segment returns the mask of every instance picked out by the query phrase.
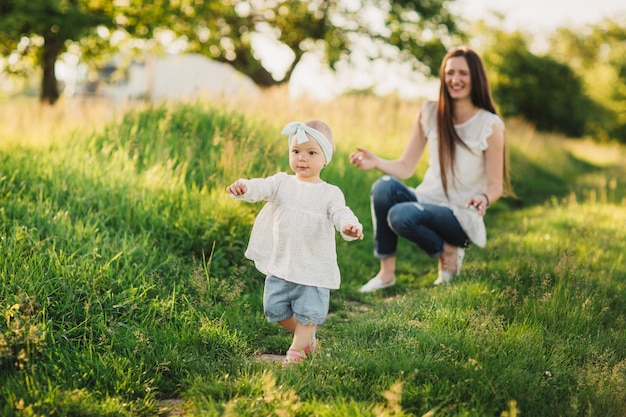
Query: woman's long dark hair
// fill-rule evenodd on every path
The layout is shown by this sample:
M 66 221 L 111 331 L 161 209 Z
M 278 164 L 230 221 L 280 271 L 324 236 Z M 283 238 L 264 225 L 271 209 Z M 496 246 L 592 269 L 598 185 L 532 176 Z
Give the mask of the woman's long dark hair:
M 467 147 L 458 134 L 454 126 L 454 110 L 453 101 L 445 81 L 445 69 L 448 59 L 455 57 L 464 57 L 468 65 L 471 79 L 471 99 L 473 104 L 494 114 L 498 114 L 492 97 L 491 90 L 484 65 L 479 55 L 468 47 L 462 46 L 450 50 L 444 57 L 440 69 L 440 89 L 437 107 L 437 122 L 440 171 L 444 192 L 448 197 L 447 180 L 450 174 L 454 180 L 455 145 Z M 509 178 L 507 156 L 505 151 L 504 164 L 504 189 L 507 194 L 513 195 Z

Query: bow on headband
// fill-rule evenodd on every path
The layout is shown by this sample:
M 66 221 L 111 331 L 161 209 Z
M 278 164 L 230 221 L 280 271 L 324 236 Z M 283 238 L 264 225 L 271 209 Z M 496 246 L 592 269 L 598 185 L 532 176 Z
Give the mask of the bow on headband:
M 288 144 L 290 147 L 294 137 L 296 137 L 297 143 L 300 144 L 308 142 L 307 134 L 314 138 L 317 141 L 321 148 L 326 160 L 326 165 L 330 162 L 333 152 L 333 148 L 332 144 L 324 134 L 317 130 L 308 126 L 304 123 L 300 122 L 289 122 L 281 132 L 282 135 L 289 135 Z

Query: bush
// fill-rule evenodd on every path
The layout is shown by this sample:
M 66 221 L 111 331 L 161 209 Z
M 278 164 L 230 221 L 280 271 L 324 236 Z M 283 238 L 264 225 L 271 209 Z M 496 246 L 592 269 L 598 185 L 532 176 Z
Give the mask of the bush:
M 524 40 L 516 35 L 500 35 L 501 38 L 492 49 L 484 54 L 486 66 L 493 71 L 497 68 L 497 72 L 491 75 L 492 88 L 495 101 L 500 107 L 500 111 L 504 117 L 520 116 L 535 125 L 540 131 L 559 132 L 572 137 L 582 137 L 586 132 L 586 127 L 593 114 L 597 112 L 593 101 L 584 94 L 582 81 L 570 67 L 546 56 L 537 56 L 528 51 Z

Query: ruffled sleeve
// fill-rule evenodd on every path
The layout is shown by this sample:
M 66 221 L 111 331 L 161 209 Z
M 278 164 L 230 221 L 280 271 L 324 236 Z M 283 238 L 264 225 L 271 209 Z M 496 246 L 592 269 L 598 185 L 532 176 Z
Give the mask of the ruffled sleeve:
M 432 101 L 425 101 L 421 107 L 421 124 L 425 134 L 429 138 L 433 137 L 437 134 L 436 115 L 436 102 Z
M 495 114 L 485 111 L 484 114 L 485 121 L 481 125 L 481 129 L 478 135 L 479 143 L 479 147 L 481 151 L 485 151 L 488 147 L 487 139 L 492 135 L 493 131 L 493 126 L 496 125 L 500 126 L 504 131 L 504 124 L 500 117 Z

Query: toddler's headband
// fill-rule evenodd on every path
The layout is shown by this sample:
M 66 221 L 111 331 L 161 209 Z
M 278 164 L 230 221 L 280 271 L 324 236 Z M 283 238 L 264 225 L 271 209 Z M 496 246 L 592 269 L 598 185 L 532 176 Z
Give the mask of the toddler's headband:
M 321 148 L 326 160 L 326 165 L 330 162 L 333 152 L 333 145 L 323 133 L 315 129 L 308 126 L 304 123 L 300 122 L 289 122 L 281 132 L 282 135 L 288 135 L 288 145 L 291 146 L 292 139 L 295 135 L 298 144 L 306 143 L 309 140 L 307 134 L 314 138 L 317 141 Z

